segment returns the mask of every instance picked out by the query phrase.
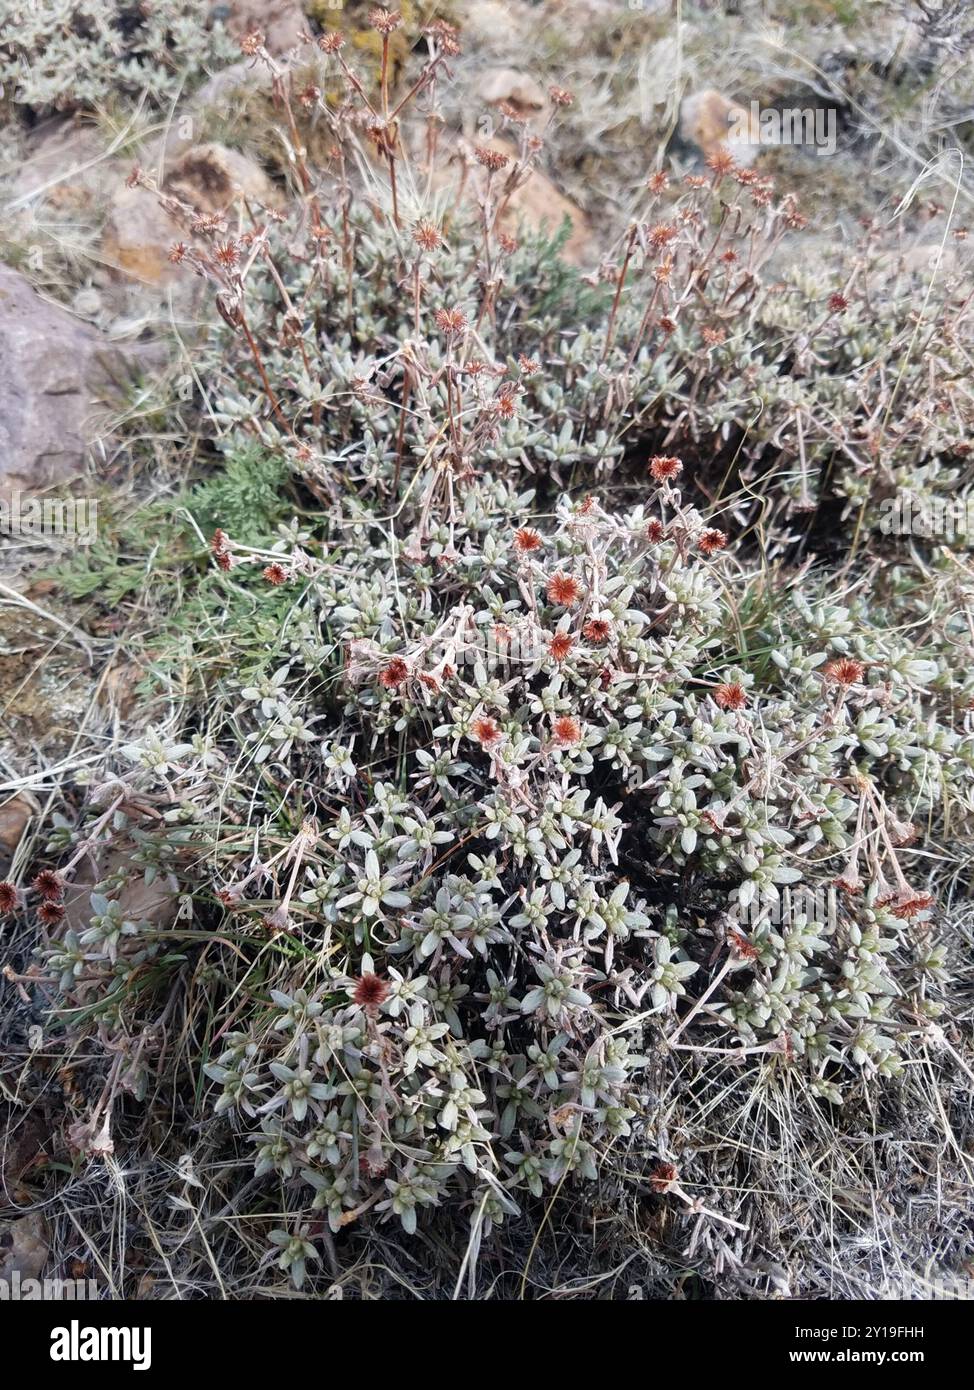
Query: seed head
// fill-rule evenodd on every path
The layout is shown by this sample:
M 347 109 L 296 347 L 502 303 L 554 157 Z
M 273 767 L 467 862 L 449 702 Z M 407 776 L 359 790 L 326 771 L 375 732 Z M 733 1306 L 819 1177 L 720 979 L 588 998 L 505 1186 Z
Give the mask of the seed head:
M 337 52 L 344 45 L 344 35 L 336 29 L 320 36 L 318 40 L 318 46 L 324 53 L 331 54 Z
M 275 586 L 279 586 L 285 584 L 289 578 L 289 573 L 285 567 L 278 563 L 274 562 L 265 567 L 262 572 L 264 578 L 269 583 Z
M 555 106 L 569 106 L 573 104 L 575 98 L 572 92 L 566 89 L 556 86 L 550 86 L 548 94 L 550 99 Z
M 246 33 L 240 41 L 240 47 L 245 56 L 256 56 L 263 49 L 265 40 L 264 35 L 260 30 L 255 28 Z

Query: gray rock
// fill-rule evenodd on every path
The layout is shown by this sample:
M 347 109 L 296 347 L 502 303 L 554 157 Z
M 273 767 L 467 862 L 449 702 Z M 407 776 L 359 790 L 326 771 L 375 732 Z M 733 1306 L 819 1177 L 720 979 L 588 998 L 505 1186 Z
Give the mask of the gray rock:
M 139 364 L 140 350 L 114 343 L 97 330 L 73 317 L 68 311 L 38 295 L 24 275 L 0 263 L 0 493 L 15 490 L 35 492 L 70 479 L 82 469 L 89 447 L 99 436 L 120 383 L 130 376 Z

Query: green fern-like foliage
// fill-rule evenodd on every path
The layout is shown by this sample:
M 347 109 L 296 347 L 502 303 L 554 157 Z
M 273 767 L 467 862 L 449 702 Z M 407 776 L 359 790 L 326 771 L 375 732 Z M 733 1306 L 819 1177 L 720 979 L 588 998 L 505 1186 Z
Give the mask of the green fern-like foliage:
M 228 456 L 221 471 L 197 485 L 190 494 L 188 508 L 203 531 L 208 532 L 219 527 L 251 544 L 264 539 L 289 509 L 283 487 L 289 471 L 280 456 L 274 456 L 257 447 L 240 449 Z

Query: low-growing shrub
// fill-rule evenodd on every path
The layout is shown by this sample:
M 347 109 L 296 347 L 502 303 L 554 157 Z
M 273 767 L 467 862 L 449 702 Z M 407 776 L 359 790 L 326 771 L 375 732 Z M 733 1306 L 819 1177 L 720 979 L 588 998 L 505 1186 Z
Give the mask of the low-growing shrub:
M 259 208 L 244 234 L 164 200 L 188 227 L 172 258 L 213 281 L 225 326 L 202 364 L 215 443 L 231 462 L 189 498 L 189 510 L 215 532 L 152 654 L 164 700 L 158 721 L 100 772 L 79 825 L 59 824 L 50 843 L 62 866 L 33 881 L 47 943 L 28 979 L 57 992 L 58 1019 L 71 1045 L 108 1049 L 111 1073 L 92 1112 L 73 1131 L 79 1150 L 104 1151 L 115 1096 L 166 1084 L 168 1022 L 180 1008 L 195 1088 L 251 1150 L 257 1188 L 289 1221 L 267 1232 L 268 1254 L 301 1285 L 322 1230 L 396 1219 L 409 1234 L 432 1206 L 465 1212 L 474 1257 L 491 1229 L 566 1186 L 595 1181 L 626 1152 L 630 1176 L 719 1223 L 735 1218 L 685 1191 L 656 1116 L 649 1074 L 661 1058 L 728 1059 L 824 1108 L 868 1077 L 889 1086 L 943 1034 L 950 995 L 930 862 L 970 827 L 972 632 L 960 605 L 970 586 L 954 556 L 910 557 L 879 578 L 870 562 L 838 577 L 790 561 L 790 500 L 811 507 L 820 478 L 854 452 L 826 421 L 868 406 L 869 351 L 828 285 L 768 291 L 760 269 L 802 221 L 794 202 L 718 155 L 678 192 L 657 172 L 617 258 L 583 281 L 542 241 L 498 233 L 497 215 L 538 152 L 523 130 L 518 160 L 474 147 L 475 206 L 427 203 L 385 81 L 373 107 L 332 37 L 321 41 L 360 105 L 320 106 L 336 137 L 332 181 L 297 160 L 301 197 L 290 219 Z M 431 102 L 457 37 L 439 24 L 409 100 Z M 174 919 L 142 918 L 127 905 L 137 875 L 178 897 Z M 794 421 L 793 481 L 773 507 L 769 444 L 787 453 L 786 421 Z M 77 908 L 81 866 L 97 863 L 89 911 Z M 903 451 L 915 423 L 896 414 L 886 434 Z M 775 545 L 761 544 L 765 502 L 781 526 Z M 272 64 L 255 34 L 244 51 Z

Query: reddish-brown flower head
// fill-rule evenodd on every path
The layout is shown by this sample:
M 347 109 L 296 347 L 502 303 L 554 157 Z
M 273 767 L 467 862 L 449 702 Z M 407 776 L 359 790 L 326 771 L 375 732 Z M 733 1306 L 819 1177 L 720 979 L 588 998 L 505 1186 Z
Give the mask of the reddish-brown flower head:
M 509 162 L 509 157 L 502 152 L 478 145 L 474 150 L 475 157 L 482 166 L 493 172 L 503 169 Z
M 661 1194 L 667 1193 L 678 1180 L 678 1173 L 674 1164 L 660 1160 L 655 1164 L 649 1179 L 650 1185 L 654 1192 Z
M 758 958 L 759 950 L 740 932 L 736 930 L 731 930 L 728 935 L 728 944 L 732 953 L 739 959 L 749 961 Z
M 367 972 L 361 975 L 356 983 L 353 995 L 353 999 L 356 1004 L 367 1009 L 376 1009 L 388 998 L 390 990 L 387 982 L 376 974 Z
M 219 245 L 215 253 L 215 257 L 219 264 L 227 268 L 232 268 L 238 263 L 239 257 L 239 253 L 237 247 L 233 241 L 226 241 Z
M 570 607 L 576 603 L 580 597 L 582 591 L 578 581 L 571 576 L 561 573 L 557 573 L 548 580 L 547 593 L 549 601 L 553 604 Z
M 289 574 L 285 567 L 275 562 L 266 566 L 262 572 L 265 580 L 276 587 L 285 584 L 289 578 Z
M 549 652 L 555 660 L 560 661 L 567 657 L 575 643 L 574 637 L 567 633 L 559 632 L 554 635 L 549 645 Z
M 658 543 L 665 537 L 665 529 L 663 523 L 658 519 L 652 519 L 647 523 L 646 532 L 647 539 L 652 543 Z
M 388 36 L 400 26 L 402 21 L 400 12 L 389 12 L 381 7 L 374 7 L 369 14 L 369 23 L 375 30 L 384 36 Z
M 865 671 L 863 663 L 853 658 L 841 658 L 830 662 L 824 667 L 824 676 L 829 681 L 849 686 L 861 682 Z
M 11 913 L 17 908 L 19 900 L 19 894 L 15 885 L 8 881 L 1 881 L 0 886 L 0 913 Z
M 649 462 L 649 470 L 654 480 L 658 482 L 669 482 L 679 476 L 683 467 L 682 463 L 678 458 L 670 456 L 654 456 Z
M 484 746 L 489 746 L 498 740 L 501 736 L 501 729 L 493 718 L 481 717 L 473 721 L 471 728 L 472 736 Z
M 849 301 L 843 293 L 836 292 L 830 295 L 828 302 L 828 307 L 831 313 L 839 313 L 848 308 Z
M 37 915 L 39 921 L 49 926 L 57 925 L 65 916 L 65 907 L 61 902 L 45 901 L 38 906 Z
M 535 529 L 528 527 L 521 527 L 514 532 L 513 541 L 515 550 L 522 554 L 526 554 L 539 550 L 543 543 L 540 533 Z
M 168 256 L 169 261 L 174 264 L 180 264 L 185 256 L 187 251 L 187 247 L 185 243 L 180 241 L 174 244 L 170 249 Z
M 467 321 L 465 315 L 460 310 L 440 308 L 435 314 L 435 322 L 440 329 L 450 335 L 461 334 L 467 327 Z
M 549 97 L 552 103 L 557 106 L 569 106 L 573 104 L 574 100 L 574 96 L 572 92 L 564 88 L 552 85 L 549 89 Z
M 892 914 L 900 919 L 908 919 L 929 908 L 934 904 L 934 898 L 929 893 L 907 890 L 900 893 L 891 906 Z
M 706 162 L 708 166 L 718 177 L 722 177 L 735 169 L 735 162 L 728 150 L 724 147 L 720 147 L 708 156 Z
M 556 742 L 562 746 L 570 746 L 580 743 L 582 736 L 582 730 L 579 721 L 572 716 L 562 715 L 555 719 L 553 725 L 553 734 Z
M 746 694 L 742 686 L 736 682 L 718 684 L 713 693 L 713 698 L 720 708 L 727 710 L 739 710 L 746 704 Z
M 648 240 L 651 249 L 658 251 L 670 243 L 678 234 L 678 228 L 672 223 L 661 222 L 654 225 L 649 231 Z
M 320 49 L 324 52 L 329 54 L 337 52 L 344 45 L 344 35 L 336 29 L 320 36 L 317 42 Z
M 495 408 L 499 417 L 505 420 L 511 420 L 516 414 L 516 396 L 515 389 L 510 383 L 499 390 L 494 399 Z
M 611 633 L 611 625 L 609 621 L 599 618 L 592 618 L 584 625 L 583 634 L 587 641 L 597 644 L 607 641 Z
M 701 552 L 708 557 L 724 548 L 727 543 L 727 537 L 724 532 L 716 528 L 711 528 L 704 531 L 698 539 L 698 546 Z
M 406 681 L 409 673 L 407 663 L 401 658 L 395 656 L 380 673 L 379 678 L 380 683 L 387 689 L 395 689 Z
M 42 870 L 33 880 L 32 887 L 45 901 L 57 902 L 64 896 L 64 885 L 60 876 L 54 870 Z
M 430 252 L 437 250 L 441 244 L 441 236 L 439 231 L 433 223 L 427 220 L 418 222 L 412 233 L 414 242 L 424 250 Z

